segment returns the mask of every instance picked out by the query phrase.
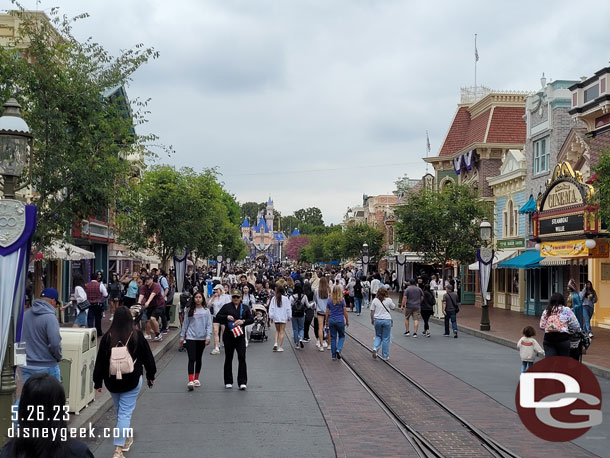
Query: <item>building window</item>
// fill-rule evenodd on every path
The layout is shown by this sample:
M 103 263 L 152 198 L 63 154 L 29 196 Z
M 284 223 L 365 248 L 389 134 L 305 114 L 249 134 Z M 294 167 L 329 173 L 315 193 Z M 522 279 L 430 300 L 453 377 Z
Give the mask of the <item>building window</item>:
M 579 280 L 580 290 L 584 289 L 585 285 L 585 284 L 588 280 L 588 266 L 586 265 L 579 265 Z
M 533 169 L 535 174 L 546 172 L 549 170 L 549 156 L 550 156 L 548 144 L 548 138 L 544 138 L 534 142 Z
M 584 90 L 584 103 L 594 100 L 599 96 L 599 84 L 596 84 Z

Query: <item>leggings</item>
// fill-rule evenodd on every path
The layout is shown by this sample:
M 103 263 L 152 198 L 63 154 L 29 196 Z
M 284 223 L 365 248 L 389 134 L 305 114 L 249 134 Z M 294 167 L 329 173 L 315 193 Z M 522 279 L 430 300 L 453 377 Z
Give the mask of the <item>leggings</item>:
M 201 370 L 202 364 L 202 357 L 205 347 L 205 340 L 193 340 L 187 339 L 185 344 L 188 356 L 188 375 L 199 374 Z
M 421 315 L 423 319 L 424 323 L 424 332 L 429 330 L 429 319 L 433 312 L 432 310 L 421 310 Z

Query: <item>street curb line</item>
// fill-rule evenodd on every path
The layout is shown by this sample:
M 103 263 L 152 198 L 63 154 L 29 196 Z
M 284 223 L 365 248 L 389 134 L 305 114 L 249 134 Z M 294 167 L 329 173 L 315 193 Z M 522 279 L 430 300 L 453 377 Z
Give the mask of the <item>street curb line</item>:
M 71 428 L 81 428 L 86 427 L 99 421 L 102 416 L 115 405 L 109 392 L 105 390 L 104 394 L 84 409 L 83 409 L 79 415 L 75 414 L 71 416 L 71 421 L 68 426 Z M 176 332 L 176 335 L 168 339 L 163 341 L 163 345 L 157 347 L 153 353 L 156 362 L 159 360 L 169 351 L 176 348 L 175 343 L 179 340 L 180 332 Z M 141 390 L 138 397 L 139 398 L 146 390 Z
M 458 331 L 493 342 L 501 345 L 509 347 L 516 351 L 518 351 L 516 346 L 517 342 L 511 340 L 503 337 L 495 336 L 479 330 L 458 324 Z M 583 362 L 591 371 L 594 375 L 604 378 L 610 379 L 610 369 L 601 366 L 586 362 Z M 444 325 L 444 320 L 430 316 L 430 321 L 436 324 Z

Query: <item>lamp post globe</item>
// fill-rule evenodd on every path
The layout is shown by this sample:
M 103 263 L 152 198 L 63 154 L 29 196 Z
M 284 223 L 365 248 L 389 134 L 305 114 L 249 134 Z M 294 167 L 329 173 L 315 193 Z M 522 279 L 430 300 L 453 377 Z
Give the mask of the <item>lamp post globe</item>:
M 479 227 L 481 240 L 485 242 L 489 242 L 491 239 L 492 230 L 492 226 L 491 225 L 487 219 L 483 219 Z

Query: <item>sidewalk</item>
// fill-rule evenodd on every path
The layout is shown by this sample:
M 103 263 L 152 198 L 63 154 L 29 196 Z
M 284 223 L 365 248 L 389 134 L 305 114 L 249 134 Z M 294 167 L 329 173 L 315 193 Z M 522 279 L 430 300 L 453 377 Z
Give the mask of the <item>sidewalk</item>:
M 457 316 L 458 330 L 500 344 L 516 349 L 516 345 L 522 334 L 522 329 L 526 326 L 533 326 L 537 333 L 536 338 L 542 346 L 544 333 L 539 327 L 540 318 L 513 311 L 489 307 L 489 315 L 491 331 L 480 331 L 481 308 L 473 305 L 461 305 Z M 606 378 L 610 378 L 610 329 L 592 327 L 594 336 L 587 354 L 583 355 L 583 361 L 596 375 Z M 442 319 L 431 317 L 431 323 L 444 324 Z M 391 296 L 395 303 L 398 304 L 398 293 L 391 292 Z

